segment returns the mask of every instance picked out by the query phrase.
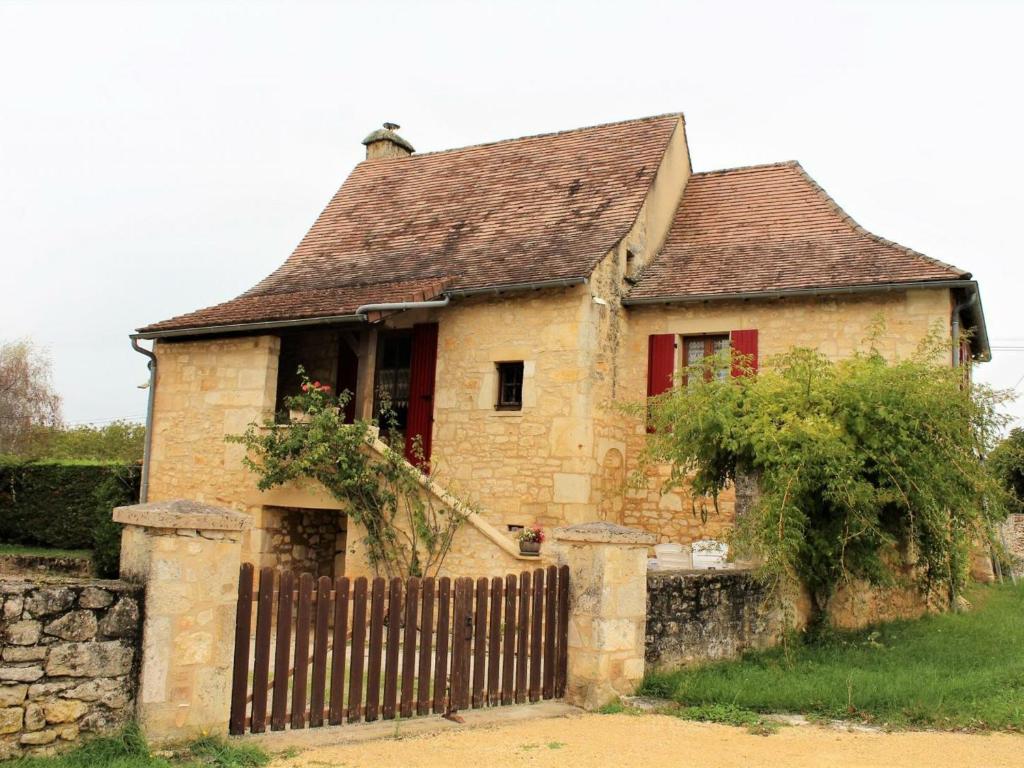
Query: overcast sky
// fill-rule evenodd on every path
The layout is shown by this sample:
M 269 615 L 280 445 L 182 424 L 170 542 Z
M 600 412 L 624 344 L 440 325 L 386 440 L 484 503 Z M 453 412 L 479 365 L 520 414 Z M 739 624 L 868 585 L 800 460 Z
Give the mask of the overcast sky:
M 348 2 L 0 2 L 0 339 L 31 337 L 51 353 L 67 421 L 77 423 L 145 416 L 145 359 L 131 350 L 127 336 L 133 328 L 238 295 L 283 261 L 364 151 L 360 139 L 389 119 L 421 152 L 671 111 L 684 111 L 695 171 L 796 158 L 864 227 L 974 273 L 980 284 L 996 361 L 979 368 L 980 379 L 1024 391 L 1024 352 L 997 349 L 1024 345 L 1024 267 L 1017 236 L 1024 202 L 1021 146 L 1024 2 L 648 3 L 632 0 L 615 2 L 409 3 L 387 0 Z

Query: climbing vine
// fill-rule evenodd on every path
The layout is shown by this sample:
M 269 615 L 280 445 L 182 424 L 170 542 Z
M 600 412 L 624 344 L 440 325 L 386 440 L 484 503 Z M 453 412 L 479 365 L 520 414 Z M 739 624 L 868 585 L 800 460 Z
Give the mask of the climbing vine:
M 316 481 L 341 503 L 350 519 L 364 528 L 368 558 L 379 574 L 402 577 L 435 575 L 450 550 L 456 530 L 466 518 L 466 512 L 436 502 L 425 487 L 423 449 L 418 437 L 414 442 L 415 467 L 403 458 L 404 440 L 395 427 L 394 413 L 385 403 L 379 422 L 359 421 L 348 425 L 344 421 L 345 407 L 353 396 L 347 390 L 334 395 L 328 387 L 310 379 L 300 366 L 301 394 L 285 400 L 287 408 L 302 415 L 285 426 L 273 422 L 251 423 L 243 434 L 229 436 L 227 441 L 244 445 L 247 449 L 244 465 L 259 476 L 258 489 L 266 490 L 292 482 Z M 383 450 L 374 449 L 378 432 L 382 433 Z
M 982 459 L 1005 422 L 999 407 L 1007 395 L 965 380 L 963 369 L 950 368 L 941 340 L 929 336 L 910 359 L 888 361 L 869 339 L 865 349 L 848 359 L 833 362 L 814 350 L 796 348 L 768 362 L 757 375 L 721 378 L 713 374 L 729 361 L 710 358 L 684 372 L 686 383 L 649 402 L 649 417 L 653 430 L 645 460 L 672 465 L 665 491 L 680 487 L 714 500 L 739 476 L 756 477 L 759 488 L 750 509 L 740 516 L 731 537 L 735 551 L 761 561 L 763 576 L 779 585 L 806 585 L 812 600 L 812 625 L 825 622 L 829 599 L 841 583 L 860 578 L 874 584 L 891 584 L 898 573 L 908 574 L 925 592 L 954 598 L 967 576 L 971 546 L 990 541 L 995 523 L 1004 516 L 1006 495 Z

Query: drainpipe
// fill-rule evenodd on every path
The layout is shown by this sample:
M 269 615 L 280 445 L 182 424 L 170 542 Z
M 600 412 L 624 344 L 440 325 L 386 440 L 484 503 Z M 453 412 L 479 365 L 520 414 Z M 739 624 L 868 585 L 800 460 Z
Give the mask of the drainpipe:
M 953 367 L 958 367 L 959 363 L 960 331 L 960 315 L 962 311 L 974 305 L 978 299 L 978 293 L 975 289 L 971 294 L 969 298 L 956 304 L 953 309 L 951 315 L 952 351 L 952 361 Z
M 149 372 L 148 399 L 146 417 L 144 451 L 142 473 L 140 485 L 140 503 L 146 503 L 148 499 L 149 473 L 151 457 L 152 435 L 152 423 L 154 407 L 157 359 L 153 352 L 139 345 L 137 337 L 131 336 L 131 343 L 133 349 L 149 358 L 148 367 Z
M 367 304 L 359 307 L 355 310 L 355 314 L 364 317 L 370 312 L 395 311 L 400 311 L 416 309 L 425 309 L 440 308 L 448 306 L 450 302 L 450 297 L 446 295 L 439 300 Z

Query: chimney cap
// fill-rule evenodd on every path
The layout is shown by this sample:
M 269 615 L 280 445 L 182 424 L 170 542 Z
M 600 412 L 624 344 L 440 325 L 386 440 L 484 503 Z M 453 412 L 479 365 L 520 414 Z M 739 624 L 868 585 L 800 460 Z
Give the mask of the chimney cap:
M 410 143 L 395 132 L 401 126 L 392 122 L 385 122 L 382 128 L 371 132 L 367 137 L 363 139 L 362 144 L 367 146 L 380 141 L 388 141 L 402 148 L 410 153 L 415 152 L 414 148 Z

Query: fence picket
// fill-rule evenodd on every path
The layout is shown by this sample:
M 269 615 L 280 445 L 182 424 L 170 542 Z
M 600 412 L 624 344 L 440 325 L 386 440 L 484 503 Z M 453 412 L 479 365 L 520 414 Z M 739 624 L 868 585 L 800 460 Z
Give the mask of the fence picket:
M 544 615 L 543 608 L 545 574 L 543 569 L 538 568 L 533 573 L 533 590 L 532 621 L 530 643 L 529 701 L 534 702 L 540 698 L 540 692 L 542 661 L 542 624 Z
M 369 650 L 365 718 L 369 723 L 378 719 L 380 696 L 381 667 L 383 644 L 385 580 L 381 577 L 377 577 L 372 581 L 369 635 Z
M 233 735 L 241 735 L 245 729 L 245 705 L 247 700 L 248 676 L 252 614 L 254 567 L 249 563 L 245 563 L 240 566 L 236 612 L 236 623 L 233 658 L 232 695 L 229 719 L 229 732 Z
M 487 642 L 488 596 L 488 579 L 481 577 L 476 581 L 474 621 L 473 658 L 472 689 L 472 708 L 478 708 L 484 705 Z
M 563 697 L 565 693 L 567 674 L 568 648 L 567 644 L 568 632 L 569 602 L 569 581 L 570 573 L 568 565 L 564 565 L 559 568 L 558 577 L 558 599 L 556 653 L 557 658 L 554 695 L 559 698 Z
M 330 595 L 331 589 L 331 579 L 325 575 L 317 580 L 316 603 L 316 614 L 314 634 L 313 657 L 309 723 L 310 727 L 319 727 L 323 725 L 325 712 L 326 677 L 329 621 L 331 609 Z
M 450 681 L 448 652 L 450 640 L 451 582 L 450 577 L 442 577 L 439 582 L 438 617 L 436 649 L 434 672 L 433 711 L 436 714 L 446 713 Z
M 556 649 L 557 583 L 557 567 L 552 565 L 547 568 L 546 575 L 543 669 L 542 697 L 547 700 L 554 696 L 554 687 L 556 660 Z
M 363 692 L 367 611 L 367 578 L 359 577 L 355 580 L 354 591 L 352 621 L 353 631 L 351 655 L 352 662 L 349 678 L 348 713 L 347 722 L 358 722 L 363 716 L 362 699 Z
M 417 620 L 420 580 L 414 577 L 408 580 L 406 587 L 403 640 L 402 647 L 400 702 L 399 712 L 402 718 L 407 718 L 412 716 L 416 667 Z
M 397 577 L 393 577 L 390 584 L 390 593 L 388 605 L 386 659 L 384 680 L 383 719 L 394 719 L 396 712 L 397 688 L 398 680 L 403 598 L 402 580 Z
M 504 619 L 504 635 L 502 645 L 502 661 L 501 704 L 507 705 L 513 703 L 515 690 L 514 676 L 515 664 L 516 614 L 516 576 L 510 573 L 505 579 L 504 602 L 505 606 Z
M 260 733 L 265 732 L 267 700 L 267 689 L 269 677 L 270 645 L 275 571 L 269 567 L 261 568 L 260 577 L 255 642 L 251 723 L 251 732 Z
M 487 688 L 485 702 L 492 706 L 500 703 L 499 687 L 501 626 L 502 596 L 502 578 L 495 577 L 491 580 L 490 593 L 490 610 L 488 622 L 487 675 Z
M 271 710 L 271 729 L 275 731 L 283 730 L 286 726 L 289 688 L 291 677 L 290 657 L 292 626 L 294 575 L 291 571 L 282 571 L 280 576 L 278 596 L 277 625 L 274 664 L 273 690 Z
M 531 577 L 529 572 L 525 571 L 520 574 L 519 585 L 519 600 L 517 625 L 516 674 L 515 699 L 516 703 L 522 703 L 526 700 L 527 691 L 528 649 L 531 585 Z
M 298 601 L 296 613 L 294 668 L 292 681 L 291 724 L 292 730 L 304 728 L 306 724 L 308 680 L 310 649 L 310 634 L 312 607 L 313 579 L 311 573 L 302 573 L 299 578 Z
M 419 629 L 419 651 L 418 684 L 416 703 L 416 715 L 424 715 L 429 713 L 431 694 L 431 658 L 433 646 L 433 625 L 435 594 L 435 583 L 433 578 L 425 578 L 422 583 L 422 602 Z
M 335 578 L 334 618 L 333 627 L 330 693 L 328 722 L 332 725 L 338 725 L 342 723 L 344 712 L 344 698 L 347 638 L 348 626 L 349 590 L 350 586 L 348 577 Z

